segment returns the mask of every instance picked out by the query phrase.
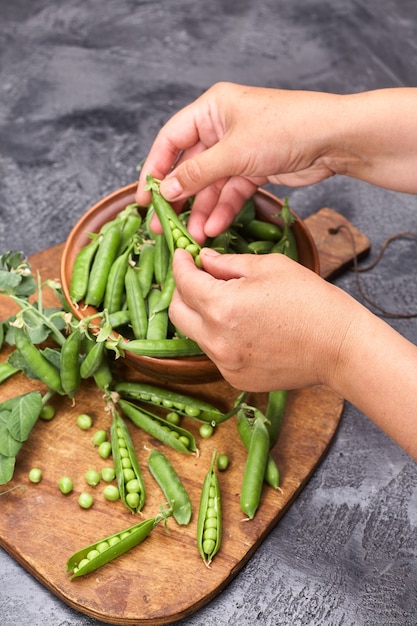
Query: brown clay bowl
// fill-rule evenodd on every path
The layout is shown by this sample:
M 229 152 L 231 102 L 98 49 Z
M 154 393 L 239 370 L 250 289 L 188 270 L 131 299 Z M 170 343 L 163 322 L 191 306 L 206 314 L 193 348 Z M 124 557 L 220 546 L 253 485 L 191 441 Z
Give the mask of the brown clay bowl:
M 68 302 L 70 309 L 77 319 L 93 315 L 95 311 L 94 307 L 77 307 L 70 301 L 69 288 L 74 262 L 78 253 L 90 240 L 88 233 L 98 232 L 106 222 L 110 221 L 128 204 L 134 202 L 136 182 L 115 191 L 100 200 L 86 212 L 74 226 L 66 241 L 61 259 L 61 280 L 63 292 Z M 175 359 L 157 358 L 146 356 L 139 356 L 125 352 L 126 363 L 130 368 L 161 381 L 183 384 L 205 383 L 221 379 L 221 374 L 213 362 L 205 355 Z M 319 274 L 319 261 L 317 249 L 311 235 L 302 220 L 298 218 L 292 226 L 298 249 L 300 263 L 315 272 Z M 258 190 L 254 197 L 258 218 L 268 221 L 280 223 L 278 219 L 271 217 L 279 212 L 283 204 L 281 200 L 265 190 Z

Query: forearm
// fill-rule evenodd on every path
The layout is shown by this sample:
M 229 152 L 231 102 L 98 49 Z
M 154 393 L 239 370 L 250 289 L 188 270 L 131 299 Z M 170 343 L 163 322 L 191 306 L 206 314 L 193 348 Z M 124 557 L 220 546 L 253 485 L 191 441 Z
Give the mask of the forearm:
M 417 347 L 403 337 L 387 324 L 364 309 L 354 325 L 352 325 L 344 343 L 345 349 L 341 349 L 339 366 L 333 370 L 335 375 L 331 383 L 332 387 L 359 409 L 411 456 L 417 460 Z
M 331 136 L 329 140 L 330 149 L 328 154 L 331 168 L 336 174 L 344 174 L 383 187 L 407 193 L 417 193 L 417 89 L 409 88 L 394 88 L 342 96 L 333 108 L 333 116 L 330 120 L 329 129 Z

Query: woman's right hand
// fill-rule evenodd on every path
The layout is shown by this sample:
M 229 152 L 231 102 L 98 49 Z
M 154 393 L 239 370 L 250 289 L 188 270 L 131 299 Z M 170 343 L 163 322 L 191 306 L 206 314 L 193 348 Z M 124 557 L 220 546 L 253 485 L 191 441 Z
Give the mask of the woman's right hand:
M 334 173 L 326 160 L 326 139 L 331 111 L 339 96 L 327 94 L 279 90 L 220 83 L 211 88 L 194 102 L 174 115 L 160 131 L 141 170 L 136 200 L 143 205 L 150 203 L 150 193 L 145 189 L 147 173 L 161 180 L 161 192 L 168 201 L 176 203 L 195 195 L 189 226 L 190 231 L 198 241 L 203 242 L 207 236 L 215 236 L 228 227 L 246 199 L 252 195 L 256 188 L 268 182 L 285 185 L 308 185 L 329 177 Z

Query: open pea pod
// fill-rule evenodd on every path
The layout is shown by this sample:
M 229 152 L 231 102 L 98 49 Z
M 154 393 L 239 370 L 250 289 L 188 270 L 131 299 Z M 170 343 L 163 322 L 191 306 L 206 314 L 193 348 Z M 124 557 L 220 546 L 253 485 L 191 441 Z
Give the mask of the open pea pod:
M 208 567 L 219 550 L 221 545 L 222 529 L 221 497 L 219 483 L 215 468 L 216 451 L 214 451 L 212 457 L 210 468 L 205 477 L 200 498 L 197 531 L 197 548 L 204 562 Z
M 144 409 L 140 408 L 132 402 L 120 398 L 117 403 L 123 414 L 129 418 L 135 425 L 162 442 L 180 452 L 189 454 L 197 451 L 197 446 L 194 436 L 187 430 L 174 424 L 169 423 L 162 418 Z
M 129 510 L 133 513 L 139 512 L 144 505 L 146 497 L 145 485 L 134 446 L 127 427 L 122 417 L 115 410 L 113 417 L 110 431 L 112 448 L 112 453 L 119 490 L 121 500 Z M 132 477 L 127 479 L 126 474 L 127 469 L 131 471 Z
M 168 201 L 160 194 L 159 183 L 152 175 L 147 174 L 147 188 L 152 192 L 152 205 L 157 215 L 163 230 L 171 256 L 173 255 L 176 248 L 182 248 L 186 249 L 191 253 L 195 260 L 196 264 L 199 264 L 198 257 L 201 247 L 191 235 Z
M 114 389 L 121 397 L 132 399 L 164 408 L 168 410 L 174 410 L 182 415 L 196 419 L 202 422 L 218 424 L 228 419 L 230 413 L 224 413 L 211 404 L 202 400 L 188 395 L 175 392 L 152 384 L 137 382 L 119 382 Z
M 144 541 L 158 524 L 163 521 L 165 525 L 167 520 L 172 514 L 172 508 L 167 508 L 155 516 L 140 522 L 123 530 L 94 542 L 88 545 L 76 552 L 67 560 L 66 572 L 72 572 L 71 579 L 81 576 L 94 571 L 113 560 L 124 554 Z

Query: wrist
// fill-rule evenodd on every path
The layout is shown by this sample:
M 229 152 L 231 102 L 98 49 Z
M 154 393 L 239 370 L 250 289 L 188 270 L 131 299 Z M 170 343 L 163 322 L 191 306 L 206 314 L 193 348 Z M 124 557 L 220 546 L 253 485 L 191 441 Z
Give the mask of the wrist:
M 356 407 L 413 457 L 417 459 L 416 417 L 417 387 L 415 380 L 415 373 L 417 369 L 417 347 L 397 332 L 388 324 L 357 303 L 358 310 L 355 314 L 354 323 L 350 323 L 338 348 L 337 358 L 333 360 L 334 367 L 329 371 L 327 381 L 331 388 Z

